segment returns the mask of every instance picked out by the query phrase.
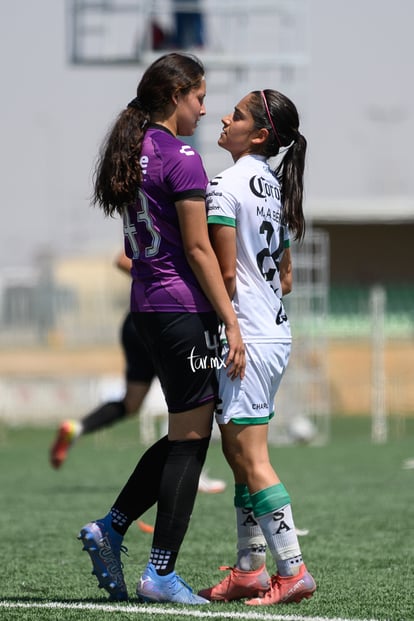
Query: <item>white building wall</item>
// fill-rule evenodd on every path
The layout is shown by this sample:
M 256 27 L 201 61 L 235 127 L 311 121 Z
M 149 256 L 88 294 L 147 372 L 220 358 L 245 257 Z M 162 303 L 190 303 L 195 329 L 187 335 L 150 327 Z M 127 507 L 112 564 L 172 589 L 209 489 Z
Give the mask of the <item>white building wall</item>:
M 65 0 L 1 0 L 0 5 L 0 50 L 1 86 L 0 143 L 2 231 L 0 249 L 0 267 L 30 263 L 39 250 L 47 248 L 60 255 L 106 251 L 111 256 L 121 242 L 120 225 L 104 219 L 101 213 L 89 206 L 92 169 L 99 145 L 109 124 L 134 92 L 141 69 L 137 67 L 74 67 L 67 63 Z M 414 4 L 409 0 L 369 0 L 345 2 L 338 0 L 310 0 L 310 64 L 306 98 L 297 103 L 303 111 L 304 130 L 309 140 L 308 180 L 307 198 L 309 215 L 317 215 L 319 198 L 334 204 L 337 199 L 362 200 L 386 196 L 412 200 L 414 193 L 414 176 L 412 172 L 411 138 L 414 134 L 414 89 L 410 65 L 414 56 L 414 42 L 410 32 L 414 16 Z M 241 50 L 246 42 L 240 37 Z

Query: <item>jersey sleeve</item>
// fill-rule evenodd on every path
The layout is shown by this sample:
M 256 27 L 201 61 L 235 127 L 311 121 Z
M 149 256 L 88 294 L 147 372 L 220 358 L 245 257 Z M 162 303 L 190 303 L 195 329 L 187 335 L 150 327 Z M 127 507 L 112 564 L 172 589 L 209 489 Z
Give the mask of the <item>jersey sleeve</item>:
M 196 197 L 200 197 L 205 198 L 208 180 L 200 155 L 190 146 L 183 143 L 175 151 L 170 159 L 167 174 L 173 197 L 174 202 L 187 198 Z
M 222 177 L 217 176 L 209 182 L 207 189 L 206 200 L 208 224 L 223 224 L 221 225 L 236 227 L 237 217 L 238 202 L 235 196 L 230 191 L 223 191 L 222 183 Z

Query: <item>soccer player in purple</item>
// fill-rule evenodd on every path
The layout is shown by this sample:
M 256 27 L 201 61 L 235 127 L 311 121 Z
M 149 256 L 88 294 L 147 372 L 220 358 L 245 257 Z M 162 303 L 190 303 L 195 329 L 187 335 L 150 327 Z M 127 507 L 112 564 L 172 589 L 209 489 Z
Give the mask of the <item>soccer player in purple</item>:
M 179 220 L 179 212 L 176 207 L 176 202 L 189 200 L 203 202 L 208 181 L 199 155 L 191 146 L 181 143 L 168 128 L 158 124 L 149 124 L 143 140 L 140 162 L 142 173 L 142 183 L 138 191 L 139 202 L 129 205 L 123 216 L 126 254 L 133 259 L 132 275 L 133 279 L 131 303 L 131 310 L 141 312 L 209 312 L 213 307 L 202 290 L 184 252 Z
M 218 262 L 209 240 L 206 215 L 205 194 L 207 179 L 200 157 L 194 149 L 176 137 L 192 135 L 205 110 L 206 85 L 203 66 L 197 58 L 188 54 L 170 53 L 156 60 L 145 72 L 137 88 L 137 95 L 119 115 L 103 146 L 96 170 L 94 200 L 107 216 L 121 215 L 124 223 L 125 251 L 132 260 L 131 310 L 137 333 L 150 357 L 163 390 L 169 413 L 168 434 L 147 450 L 105 517 L 88 523 L 81 529 L 80 538 L 89 554 L 100 586 L 106 589 L 114 601 L 128 598 L 120 557 L 124 536 L 130 524 L 157 502 L 157 514 L 149 561 L 138 583 L 136 593 L 142 601 L 193 604 L 209 604 L 208 600 L 196 594 L 175 572 L 177 556 L 188 526 L 210 438 L 214 407 L 217 394 L 216 371 L 220 366 L 218 323 L 223 323 L 229 345 L 229 353 L 225 363 L 230 378 L 243 377 L 245 365 L 244 347 L 237 319 L 224 283 Z

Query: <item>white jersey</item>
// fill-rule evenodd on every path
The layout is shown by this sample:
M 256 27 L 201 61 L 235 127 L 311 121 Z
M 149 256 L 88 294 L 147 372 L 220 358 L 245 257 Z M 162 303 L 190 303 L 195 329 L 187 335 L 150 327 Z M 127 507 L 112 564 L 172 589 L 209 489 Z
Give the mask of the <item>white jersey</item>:
M 282 223 L 282 208 L 279 182 L 269 167 L 264 157 L 255 155 L 246 155 L 241 158 L 231 167 L 227 169 L 210 181 L 207 188 L 208 224 L 219 224 L 236 227 L 237 260 L 236 265 L 236 289 L 233 301 L 233 305 L 238 318 L 243 339 L 247 342 L 291 342 L 290 326 L 282 302 L 282 294 L 279 273 L 279 265 L 284 249 L 290 245 L 287 228 Z

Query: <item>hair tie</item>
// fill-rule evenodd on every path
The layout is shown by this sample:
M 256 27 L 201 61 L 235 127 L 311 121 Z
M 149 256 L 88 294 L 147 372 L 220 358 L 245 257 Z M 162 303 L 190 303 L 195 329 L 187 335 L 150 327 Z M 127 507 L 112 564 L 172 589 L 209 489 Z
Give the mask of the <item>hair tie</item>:
M 140 97 L 136 97 L 128 103 L 127 107 L 129 108 L 133 108 L 141 111 L 143 110 L 143 106 L 141 100 L 138 98 Z
M 271 117 L 269 109 L 264 91 L 262 89 L 261 94 L 267 115 L 272 128 L 275 136 L 279 145 L 279 147 L 282 147 L 282 144 Z

